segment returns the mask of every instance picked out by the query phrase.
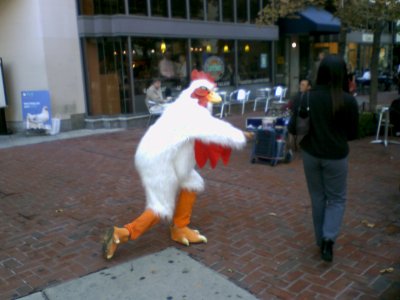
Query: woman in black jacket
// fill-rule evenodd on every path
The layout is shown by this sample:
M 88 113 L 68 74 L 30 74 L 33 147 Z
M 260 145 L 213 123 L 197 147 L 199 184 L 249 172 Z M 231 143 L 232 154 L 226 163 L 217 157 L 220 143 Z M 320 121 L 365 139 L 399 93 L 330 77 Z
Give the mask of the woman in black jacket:
M 314 229 L 316 241 L 321 250 L 321 258 L 326 261 L 333 261 L 333 245 L 338 235 L 345 209 L 346 200 L 349 146 L 348 141 L 357 138 L 358 128 L 358 106 L 354 97 L 347 93 L 348 87 L 346 65 L 342 58 L 336 55 L 328 55 L 321 62 L 317 74 L 316 85 L 308 94 L 308 110 L 304 106 L 304 100 L 300 102 L 300 97 L 294 100 L 293 115 L 289 124 L 289 132 L 296 136 L 296 116 L 301 109 L 300 115 L 310 115 L 310 130 L 302 139 L 300 143 L 306 180 L 312 204 L 312 210 Z

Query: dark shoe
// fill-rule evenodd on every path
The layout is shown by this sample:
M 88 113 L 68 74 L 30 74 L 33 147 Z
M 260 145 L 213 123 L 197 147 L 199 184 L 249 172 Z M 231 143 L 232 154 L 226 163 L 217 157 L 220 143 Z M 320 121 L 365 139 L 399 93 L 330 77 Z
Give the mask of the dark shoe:
M 331 240 L 329 240 L 323 239 L 321 243 L 321 259 L 327 262 L 332 262 L 333 258 L 333 246 L 334 242 Z

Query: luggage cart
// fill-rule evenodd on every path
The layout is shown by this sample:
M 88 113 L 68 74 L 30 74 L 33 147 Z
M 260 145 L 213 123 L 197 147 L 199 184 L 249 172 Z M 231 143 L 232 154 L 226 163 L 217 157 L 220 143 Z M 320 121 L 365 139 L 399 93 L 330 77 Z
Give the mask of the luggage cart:
M 255 134 L 255 139 L 254 144 L 251 155 L 250 163 L 256 163 L 258 159 L 262 160 L 266 160 L 270 162 L 271 166 L 275 166 L 281 161 L 287 163 L 292 162 L 293 154 L 290 148 L 289 150 L 287 144 L 288 136 L 288 132 L 287 127 L 289 120 L 286 116 L 281 118 L 276 118 L 275 122 L 269 126 L 265 127 L 261 125 L 254 130 Z

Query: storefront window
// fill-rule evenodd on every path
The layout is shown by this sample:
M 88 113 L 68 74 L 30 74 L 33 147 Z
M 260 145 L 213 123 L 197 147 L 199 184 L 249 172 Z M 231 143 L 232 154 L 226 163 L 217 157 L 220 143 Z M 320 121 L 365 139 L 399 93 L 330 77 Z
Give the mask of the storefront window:
M 106 15 L 123 14 L 125 13 L 124 0 L 79 0 L 79 13 L 85 15 Z
M 257 16 L 261 9 L 260 4 L 260 0 L 250 0 L 250 23 L 254 24 L 256 21 Z
M 309 79 L 311 80 L 314 75 L 313 76 L 314 66 L 314 58 L 309 36 L 299 36 L 298 44 L 299 58 L 299 66 L 300 74 L 299 81 L 303 79 Z M 296 83 L 293 84 L 297 84 L 297 81 Z
M 175 18 L 187 18 L 186 13 L 186 0 L 169 0 L 171 1 L 171 5 L 172 17 Z
M 146 90 L 154 78 L 161 78 L 164 98 L 170 96 L 175 97 L 190 84 L 190 72 L 194 69 L 208 73 L 214 78 L 218 86 L 230 90 L 236 86 L 257 85 L 270 82 L 271 64 L 270 42 L 264 41 L 243 41 L 208 39 L 193 39 L 189 41 L 192 48 L 188 49 L 189 39 L 170 39 L 139 37 L 130 37 L 130 48 L 126 37 L 104 37 L 102 38 L 86 38 L 84 47 L 86 63 L 88 100 L 89 114 L 93 116 L 103 115 L 132 114 L 148 113 L 145 103 Z M 235 44 L 237 44 L 239 64 L 235 67 Z M 234 75 L 237 68 L 238 76 Z
M 190 0 L 190 19 L 204 20 L 204 0 Z
M 391 72 L 388 60 L 389 46 L 387 45 L 385 45 L 381 47 L 379 53 L 379 62 L 378 64 L 379 72 L 386 73 L 384 72 L 389 73 Z
M 132 39 L 132 53 L 133 67 L 134 89 L 136 110 L 145 110 L 145 93 L 154 78 L 161 78 L 163 93 L 164 97 L 172 96 L 173 97 L 178 95 L 182 89 L 186 87 L 189 81 L 187 66 L 187 40 L 181 39 L 133 38 Z
M 355 43 L 349 43 L 346 49 L 347 50 L 347 54 L 346 56 L 347 60 L 347 64 L 348 72 L 355 73 L 355 72 L 357 69 L 357 44 Z
M 213 39 L 209 40 L 205 39 L 192 40 L 192 46 L 191 50 L 192 64 L 191 70 L 196 69 L 209 73 L 213 76 L 219 86 L 231 86 L 235 84 L 234 71 L 234 41 L 230 40 L 217 40 Z
M 244 23 L 248 22 L 247 12 L 248 12 L 247 0 L 236 0 L 237 6 L 237 22 L 240 23 Z
M 222 0 L 223 6 L 222 14 L 223 16 L 223 22 L 234 22 L 234 11 L 233 0 L 224 0 L 223 2 Z
M 129 0 L 129 12 L 130 14 L 139 15 L 147 15 L 147 0 Z
M 168 17 L 168 11 L 167 0 L 152 0 L 151 3 L 151 15 L 154 16 Z
M 208 0 L 207 3 L 207 20 L 210 21 L 219 21 L 220 16 L 219 1 L 220 0 Z
M 238 41 L 238 58 L 239 62 L 238 68 L 239 84 L 252 84 L 268 82 L 270 81 L 271 67 L 271 58 L 270 43 L 263 41 Z
M 290 42 L 290 38 L 289 36 L 284 38 L 279 39 L 276 43 L 276 71 L 274 75 L 275 77 L 276 84 L 280 84 L 283 85 L 288 86 L 289 78 L 289 57 L 286 51 L 286 45 Z

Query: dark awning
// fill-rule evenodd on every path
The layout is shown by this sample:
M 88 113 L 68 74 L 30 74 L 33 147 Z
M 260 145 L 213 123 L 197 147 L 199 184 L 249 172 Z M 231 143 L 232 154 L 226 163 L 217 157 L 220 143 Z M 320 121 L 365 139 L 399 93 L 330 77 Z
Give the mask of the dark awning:
M 304 10 L 298 13 L 292 17 L 288 17 L 279 21 L 279 28 L 281 33 L 290 34 L 298 34 L 321 33 L 338 33 L 341 25 L 340 20 L 327 11 L 313 7 L 309 7 Z

